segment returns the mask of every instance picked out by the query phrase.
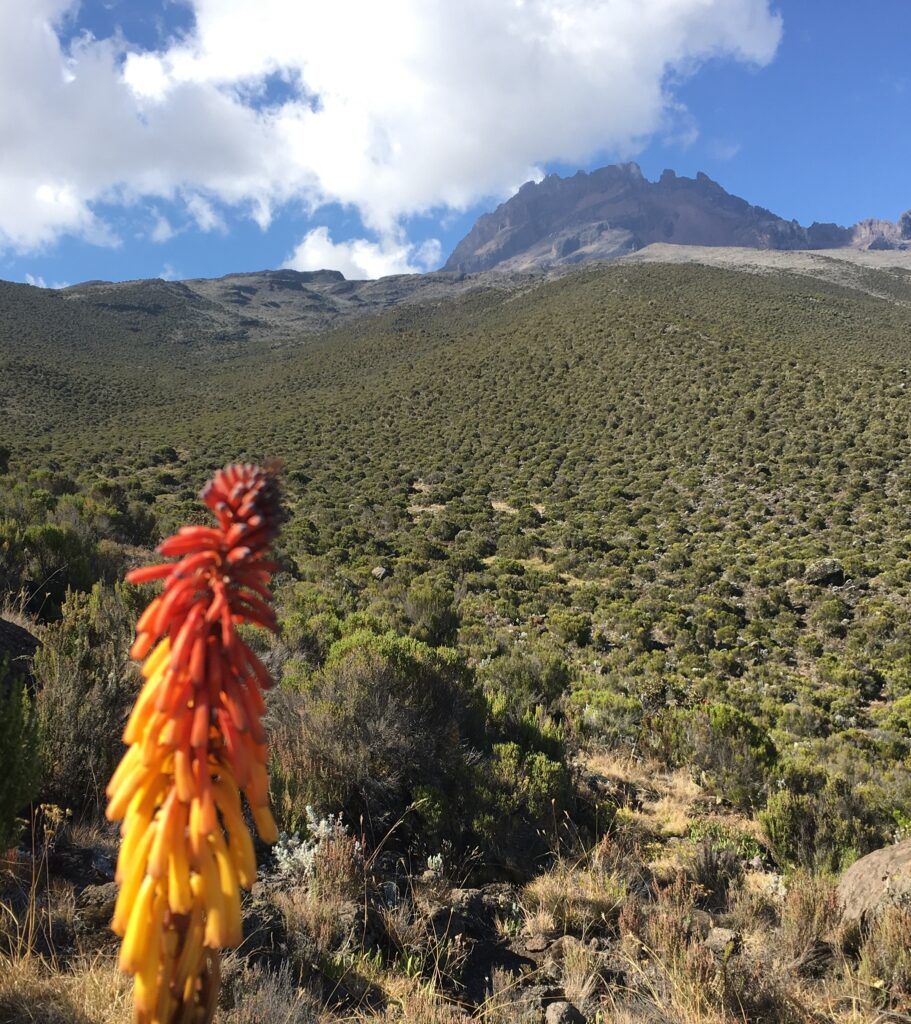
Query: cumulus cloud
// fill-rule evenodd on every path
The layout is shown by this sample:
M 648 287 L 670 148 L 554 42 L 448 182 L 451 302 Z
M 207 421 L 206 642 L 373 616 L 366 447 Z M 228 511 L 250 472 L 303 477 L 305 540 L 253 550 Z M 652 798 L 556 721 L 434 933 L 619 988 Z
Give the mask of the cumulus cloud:
M 81 36 L 64 47 L 58 27 L 77 7 L 75 0 L 31 0 L 4 13 L 0 47 L 0 138 L 0 245 L 28 251 L 69 232 L 106 245 L 117 242 L 98 215 L 99 204 L 128 204 L 159 199 L 181 200 L 202 231 L 223 227 L 219 206 L 235 207 L 265 228 L 278 207 L 293 201 L 311 215 L 326 203 L 352 206 L 380 242 L 333 243 L 327 233 L 305 236 L 293 260 L 322 248 L 352 267 L 421 265 L 416 253 L 400 251 L 400 222 L 412 214 L 464 208 L 486 196 L 502 196 L 548 161 L 584 162 L 599 154 L 630 156 L 656 131 L 672 131 L 681 116 L 673 87 L 709 58 L 724 57 L 761 65 L 773 59 L 782 27 L 768 0 L 460 0 L 335 0 L 329 5 L 286 0 L 189 0 L 196 18 L 193 30 L 157 52 L 141 52 L 122 41 Z
M 335 243 L 326 227 L 319 227 L 308 232 L 284 265 L 289 268 L 302 271 L 332 268 L 341 271 L 347 279 L 370 279 L 397 274 L 419 273 L 437 264 L 442 256 L 438 240 L 429 240 L 418 247 L 399 237 L 386 236 L 378 243 L 360 239 Z

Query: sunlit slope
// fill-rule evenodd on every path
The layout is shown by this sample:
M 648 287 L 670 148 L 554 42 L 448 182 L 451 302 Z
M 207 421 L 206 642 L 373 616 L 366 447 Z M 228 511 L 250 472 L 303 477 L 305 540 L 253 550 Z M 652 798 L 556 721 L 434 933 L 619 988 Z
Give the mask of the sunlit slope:
M 905 534 L 909 471 L 911 310 L 898 303 L 799 277 L 748 274 L 691 266 L 650 265 L 597 267 L 511 293 L 487 291 L 432 305 L 402 307 L 328 334 L 270 346 L 268 341 L 223 347 L 163 344 L 134 332 L 92 334 L 92 322 L 65 320 L 69 306 L 56 303 L 52 328 L 33 309 L 20 313 L 29 336 L 14 343 L 5 325 L 0 403 L 0 431 L 16 449 L 50 453 L 64 465 L 98 456 L 100 470 L 132 463 L 165 444 L 180 451 L 187 480 L 242 454 L 281 456 L 305 488 L 310 514 L 390 536 L 409 523 L 408 484 L 429 480 L 449 494 L 489 495 L 595 515 L 606 542 L 636 543 L 634 530 L 649 516 L 656 531 L 668 515 L 698 531 L 707 528 L 785 535 L 814 521 L 817 530 L 858 530 L 858 540 Z

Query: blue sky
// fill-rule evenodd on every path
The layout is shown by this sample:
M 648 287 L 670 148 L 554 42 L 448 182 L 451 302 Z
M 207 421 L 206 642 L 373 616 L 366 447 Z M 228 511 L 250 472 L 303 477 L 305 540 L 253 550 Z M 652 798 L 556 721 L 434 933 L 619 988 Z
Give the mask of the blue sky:
M 852 223 L 867 216 L 895 220 L 911 203 L 911 73 L 907 59 L 911 0 L 461 0 L 337 0 L 330 6 L 305 0 L 32 0 L 0 12 L 0 139 L 0 278 L 55 285 L 99 278 L 198 277 L 287 265 L 305 269 L 330 265 L 353 277 L 437 267 L 477 218 L 530 177 L 635 158 L 650 179 L 667 167 L 689 176 L 702 169 L 730 191 L 788 218 Z

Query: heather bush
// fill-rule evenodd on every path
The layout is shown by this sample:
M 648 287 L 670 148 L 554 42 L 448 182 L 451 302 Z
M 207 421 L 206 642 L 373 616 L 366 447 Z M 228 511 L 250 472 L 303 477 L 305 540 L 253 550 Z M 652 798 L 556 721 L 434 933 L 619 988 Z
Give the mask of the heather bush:
M 306 819 L 306 808 L 343 810 L 348 820 L 355 821 L 366 814 L 374 827 L 389 824 L 409 806 L 418 785 L 434 785 L 454 799 L 473 737 L 479 737 L 480 705 L 471 674 L 453 651 L 433 648 L 414 639 L 357 631 L 333 644 L 322 670 L 309 678 L 300 691 L 287 690 L 275 695 L 272 719 L 273 772 L 277 805 L 287 829 L 294 830 Z
M 729 847 L 715 845 L 710 839 L 705 839 L 696 846 L 688 862 L 687 867 L 689 876 L 701 891 L 698 900 L 700 905 L 710 910 L 720 911 L 727 907 L 729 891 L 741 880 L 743 873 L 741 861 L 734 850 Z
M 687 709 L 668 709 L 646 724 L 643 740 L 666 758 L 672 765 L 689 767 L 712 792 L 738 806 L 749 809 L 759 803 L 767 790 L 770 774 L 778 759 L 777 751 L 768 734 L 746 714 L 729 704 L 715 703 Z
M 849 865 L 853 860 L 886 842 L 889 834 L 889 822 L 861 788 L 839 774 L 799 763 L 786 766 L 775 792 L 770 793 L 765 808 L 758 814 L 771 851 L 779 865 L 835 873 Z
M 911 908 L 906 904 L 897 904 L 885 908 L 868 930 L 861 945 L 858 971 L 875 1003 L 903 1014 L 911 1013 Z

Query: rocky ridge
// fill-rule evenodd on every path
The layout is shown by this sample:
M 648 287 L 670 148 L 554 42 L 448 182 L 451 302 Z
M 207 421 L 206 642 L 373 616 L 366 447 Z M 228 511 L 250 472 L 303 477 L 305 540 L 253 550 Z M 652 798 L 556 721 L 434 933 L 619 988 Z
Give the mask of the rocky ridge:
M 894 223 L 871 219 L 848 228 L 831 223 L 815 223 L 806 228 L 731 194 L 702 172 L 694 178 L 677 176 L 673 170 L 665 170 L 657 182 L 647 180 L 636 163 L 626 163 L 564 178 L 551 174 L 538 183 L 526 182 L 516 195 L 479 220 L 451 254 L 443 270 L 472 273 L 494 269 L 505 271 L 530 271 L 599 259 L 614 259 L 656 243 L 712 247 L 731 247 L 778 250 L 877 249 L 911 249 L 911 210 Z

